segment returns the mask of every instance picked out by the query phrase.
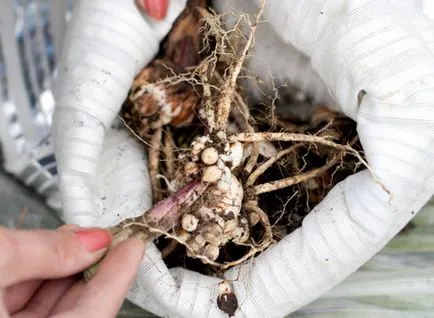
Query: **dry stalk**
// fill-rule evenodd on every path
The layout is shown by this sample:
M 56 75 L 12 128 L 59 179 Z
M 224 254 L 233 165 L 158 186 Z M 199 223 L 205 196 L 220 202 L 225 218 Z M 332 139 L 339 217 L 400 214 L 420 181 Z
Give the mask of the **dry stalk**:
M 168 231 L 178 224 L 183 212 L 188 208 L 204 193 L 209 184 L 199 181 L 192 181 L 186 185 L 177 192 L 164 200 L 157 203 L 150 209 L 139 216 L 127 219 L 114 226 L 110 227 L 109 229 L 113 236 L 112 242 L 106 253 L 103 256 L 112 248 L 119 243 L 130 238 L 139 238 L 145 243 L 150 242 L 159 237 L 161 235 L 151 229 L 159 229 L 164 232 Z M 89 281 L 95 274 L 102 260 L 100 260 L 83 272 L 85 281 Z

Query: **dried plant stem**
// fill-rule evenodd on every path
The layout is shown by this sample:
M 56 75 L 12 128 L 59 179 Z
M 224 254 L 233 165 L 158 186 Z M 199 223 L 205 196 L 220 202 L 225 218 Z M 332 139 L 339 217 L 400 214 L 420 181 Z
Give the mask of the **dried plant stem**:
M 254 193 L 257 195 L 265 193 L 274 191 L 306 181 L 317 176 L 322 174 L 336 164 L 341 155 L 335 155 L 327 164 L 319 168 L 310 170 L 308 172 L 292 176 L 275 181 L 270 182 L 258 185 L 254 187 Z
M 216 125 L 215 127 L 217 131 L 222 131 L 226 128 L 227 122 L 229 116 L 238 77 L 240 73 L 246 57 L 248 51 L 252 45 L 256 32 L 257 27 L 264 11 L 267 0 L 262 0 L 261 6 L 257 15 L 255 23 L 252 25 L 250 33 L 248 37 L 245 45 L 239 57 L 237 57 L 234 64 L 230 66 L 228 78 L 225 79 L 220 95 L 219 100 L 217 107 Z
M 275 155 L 262 164 L 256 169 L 252 172 L 246 182 L 246 186 L 251 186 L 256 182 L 257 178 L 261 175 L 268 169 L 277 161 L 284 156 L 294 151 L 303 144 L 296 144 L 275 154 Z
M 151 146 L 149 150 L 149 167 L 152 189 L 154 203 L 160 200 L 162 194 L 160 190 L 160 184 L 158 176 L 159 172 L 159 161 L 161 144 L 162 134 L 162 128 L 158 128 L 152 136 L 151 139 Z
M 192 205 L 203 193 L 207 189 L 208 184 L 201 181 L 192 181 L 186 185 L 177 192 L 166 199 L 159 202 L 146 212 L 139 216 L 127 219 L 114 226 L 109 228 L 113 236 L 112 242 L 108 250 L 109 250 L 119 243 L 127 239 L 135 237 L 140 239 L 145 243 L 150 242 L 160 236 L 155 230 L 166 232 L 173 228 L 180 220 L 183 211 Z M 85 281 L 89 281 L 95 274 L 102 260 L 100 260 L 83 272 Z

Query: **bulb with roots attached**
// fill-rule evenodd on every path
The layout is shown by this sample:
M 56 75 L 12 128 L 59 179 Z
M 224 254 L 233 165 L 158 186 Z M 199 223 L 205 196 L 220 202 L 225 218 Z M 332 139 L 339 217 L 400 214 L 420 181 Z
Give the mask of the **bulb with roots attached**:
M 190 161 L 186 163 L 183 170 L 184 174 L 180 174 L 180 178 L 194 176 L 209 184 L 207 189 L 200 199 L 192 206 L 182 220 L 182 228 L 191 235 L 186 243 L 189 247 L 188 255 L 192 257 L 203 256 L 212 261 L 216 260 L 219 255 L 220 248 L 230 242 L 241 244 L 247 241 L 250 237 L 248 217 L 242 215 L 242 204 L 244 193 L 243 187 L 233 172 L 245 159 L 243 145 L 239 142 L 214 141 L 210 136 L 202 136 L 193 140 L 191 152 L 189 156 Z

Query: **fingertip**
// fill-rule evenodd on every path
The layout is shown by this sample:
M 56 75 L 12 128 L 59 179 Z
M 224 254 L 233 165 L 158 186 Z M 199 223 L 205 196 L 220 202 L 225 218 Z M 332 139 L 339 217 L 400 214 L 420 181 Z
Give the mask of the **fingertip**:
M 111 232 L 106 229 L 100 228 L 87 228 L 83 229 L 79 229 L 74 231 L 76 235 L 80 241 L 85 247 L 89 252 L 93 253 L 104 249 L 108 247 L 112 240 Z
M 139 5 L 145 13 L 146 13 L 151 17 L 157 20 L 162 20 L 166 17 L 168 8 L 168 0 L 138 0 Z

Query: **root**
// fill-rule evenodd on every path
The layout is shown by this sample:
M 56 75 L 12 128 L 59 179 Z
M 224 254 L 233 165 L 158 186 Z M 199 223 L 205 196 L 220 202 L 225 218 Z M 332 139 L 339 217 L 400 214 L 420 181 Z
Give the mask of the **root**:
M 257 202 L 253 201 L 249 201 L 245 203 L 244 208 L 251 213 L 255 213 L 259 218 L 260 223 L 261 223 L 264 228 L 265 232 L 264 237 L 264 242 L 273 242 L 273 237 L 271 225 L 267 214 L 259 207 Z
M 261 175 L 277 161 L 284 156 L 294 151 L 301 146 L 301 144 L 297 144 L 279 152 L 272 157 L 257 168 L 256 169 L 256 170 L 252 172 L 246 182 L 246 186 L 251 186 L 256 182 L 257 178 Z
M 208 81 L 208 75 L 210 68 L 210 61 L 207 60 L 201 64 L 198 68 L 199 75 L 202 79 L 203 96 L 202 98 L 204 106 L 205 115 L 207 120 L 207 124 L 210 131 L 213 131 L 215 128 L 215 110 L 212 98 L 211 86 Z
M 237 80 L 240 73 L 249 49 L 251 48 L 256 32 L 257 27 L 264 11 L 267 0 L 262 0 L 261 6 L 257 15 L 255 23 L 252 25 L 250 33 L 248 37 L 245 45 L 239 57 L 237 57 L 235 62 L 229 69 L 229 73 L 228 78 L 225 78 L 224 84 L 221 89 L 221 93 L 219 97 L 219 101 L 217 106 L 217 110 L 216 123 L 215 129 L 219 131 L 225 130 L 231 107 L 234 95 Z
M 329 169 L 336 164 L 341 155 L 335 155 L 327 164 L 319 168 L 308 171 L 308 172 L 288 177 L 283 179 L 262 184 L 258 185 L 254 187 L 254 193 L 257 195 L 278 190 L 284 188 L 303 182 L 320 175 Z
M 178 237 L 158 228 L 151 227 L 147 227 L 144 223 L 140 223 L 136 225 L 142 226 L 147 228 L 147 231 L 152 232 L 150 233 L 158 234 L 158 236 L 163 235 L 167 238 L 169 238 L 182 245 L 186 247 L 186 248 L 194 257 L 199 259 L 206 264 L 208 264 L 218 268 L 220 268 L 224 265 L 214 261 L 203 255 L 198 254 L 186 243 L 180 239 Z
M 117 117 L 123 124 L 127 129 L 128 130 L 141 142 L 145 145 L 150 147 L 151 146 L 149 142 L 140 137 L 127 123 L 125 120 L 125 119 L 118 115 Z
M 251 246 L 250 250 L 242 257 L 234 261 L 228 262 L 223 263 L 225 264 L 221 264 L 220 269 L 225 270 L 232 267 L 242 264 L 248 260 L 248 259 L 253 258 L 256 254 L 261 253 L 265 250 L 271 245 L 273 244 L 273 242 L 268 240 L 269 241 L 263 241 L 262 244 L 257 247 L 255 246 Z
M 157 174 L 157 178 L 163 180 L 166 185 L 167 191 L 172 194 L 176 192 L 176 188 L 173 184 L 173 183 L 169 181 L 167 177 L 161 174 Z
M 251 173 L 251 172 L 257 163 L 258 158 L 260 153 L 259 147 L 259 143 L 253 143 L 252 148 L 252 152 L 248 161 L 244 169 L 247 173 Z
M 343 151 L 347 152 L 357 158 L 370 172 L 373 177 L 374 181 L 389 195 L 389 199 L 392 200 L 393 196 L 391 192 L 386 187 L 363 157 L 360 154 L 360 153 L 349 145 L 342 145 L 329 140 L 324 137 L 315 136 L 303 134 L 291 133 L 280 133 L 262 132 L 260 133 L 241 133 L 237 135 L 230 136 L 229 140 L 233 142 L 239 141 L 240 142 L 248 142 L 271 141 L 285 141 L 304 142 L 321 144 L 327 146 Z
M 342 150 L 357 154 L 359 157 L 360 155 L 356 150 L 351 147 L 339 144 L 329 140 L 324 137 L 320 137 L 306 134 L 290 133 L 284 133 L 262 132 L 258 132 L 256 133 L 241 133 L 237 135 L 230 136 L 229 139 L 232 142 L 249 142 L 272 141 L 283 141 L 287 142 L 291 141 L 296 142 L 301 142 L 322 144 L 339 150 Z
M 250 111 L 239 92 L 235 90 L 234 95 L 236 103 L 236 107 L 232 107 L 231 110 L 232 115 L 235 121 L 242 130 L 253 133 L 255 130 L 250 123 Z M 219 72 L 215 72 L 214 76 L 215 76 L 221 85 L 223 85 L 224 81 L 222 77 Z
M 165 159 L 166 173 L 167 178 L 171 180 L 174 178 L 175 167 L 174 166 L 175 158 L 174 154 L 175 144 L 172 133 L 171 131 L 167 130 L 164 135 L 164 142 L 163 151 Z
M 153 197 L 154 202 L 157 202 L 161 200 L 162 193 L 161 192 L 160 184 L 158 176 L 159 172 L 159 162 L 160 152 L 162 133 L 162 128 L 158 128 L 151 138 L 151 146 L 149 150 L 149 168 Z
M 331 121 L 324 126 L 327 117 L 322 112 L 310 121 L 302 119 L 303 124 L 289 123 L 294 117 L 288 117 L 286 121 L 276 117 L 279 113 L 275 106 L 278 95 L 274 96 L 270 116 L 268 108 L 266 112 L 257 105 L 250 109 L 245 100 L 246 96 L 238 84 L 244 63 L 254 42 L 255 33 L 268 0 L 261 0 L 261 6 L 254 22 L 250 22 L 248 16 L 240 16 L 234 27 L 228 30 L 223 27 L 221 16 L 211 13 L 203 7 L 198 8 L 204 22 L 200 31 L 202 35 L 202 48 L 195 58 L 196 64 L 187 67 L 162 70 L 164 76 L 156 75 L 149 82 L 153 85 L 159 83 L 159 87 L 170 99 L 169 108 L 160 107 L 152 113 L 153 102 L 142 99 L 145 110 L 157 116 L 148 130 L 146 122 L 151 116 L 135 116 L 125 117 L 140 136 L 145 136 L 148 142 L 143 140 L 126 125 L 148 148 L 149 166 L 154 202 L 159 202 L 152 209 L 153 213 L 128 220 L 111 229 L 117 241 L 132 236 L 137 236 L 147 243 L 163 235 L 170 240 L 162 252 L 163 259 L 173 253 L 167 260 L 169 266 L 180 266 L 177 252 L 188 250 L 187 257 L 198 259 L 208 266 L 195 268 L 199 262 L 185 262 L 181 265 L 193 270 L 210 270 L 215 273 L 243 263 L 266 249 L 298 226 L 311 207 L 319 202 L 336 181 L 359 168 L 363 164 L 369 169 L 376 180 L 390 194 L 376 177 L 360 153 L 351 146 L 355 143 L 344 144 L 356 131 L 344 120 L 333 121 L 335 115 L 330 113 Z M 186 199 L 178 188 L 192 179 L 206 180 L 200 191 L 189 194 L 190 198 Z M 244 36 L 240 24 L 245 20 L 250 28 L 250 33 Z M 149 130 L 157 127 L 170 125 L 174 128 L 159 128 L 150 136 Z M 188 37 L 182 32 L 178 34 L 188 47 Z M 187 123 L 194 127 L 195 136 L 184 136 L 190 134 Z M 172 195 L 160 206 L 161 198 L 175 191 Z M 185 52 L 184 46 L 173 48 L 179 53 Z M 194 206 L 187 206 L 186 201 L 193 202 L 200 197 Z M 284 205 L 280 211 L 275 199 Z M 185 151 L 178 161 L 177 152 Z M 288 188 L 270 195 L 265 193 Z M 225 209 L 230 205 L 237 209 Z M 189 88 L 186 94 L 183 85 Z M 350 161 L 342 162 L 348 156 Z M 187 102 L 194 96 L 193 102 Z

